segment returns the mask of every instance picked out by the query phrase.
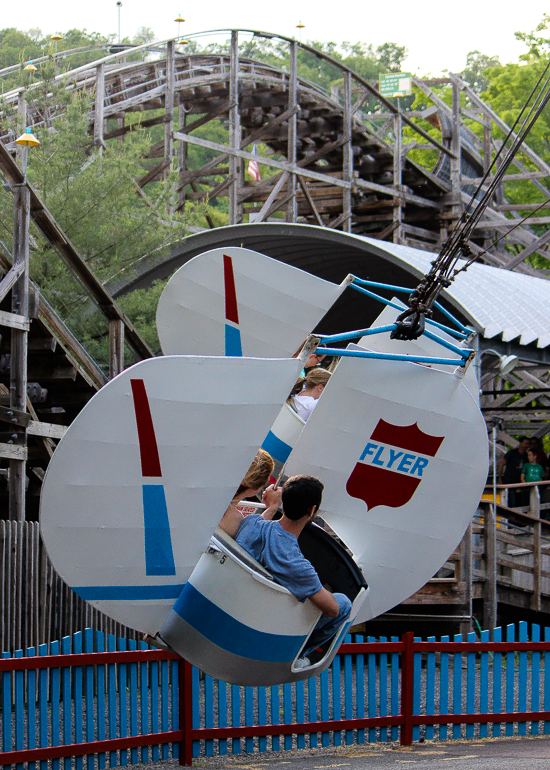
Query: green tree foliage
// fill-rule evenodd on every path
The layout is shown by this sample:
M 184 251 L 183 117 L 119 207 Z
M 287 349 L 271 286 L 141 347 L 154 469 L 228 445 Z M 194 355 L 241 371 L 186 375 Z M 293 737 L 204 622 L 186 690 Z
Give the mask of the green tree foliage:
M 495 68 L 501 66 L 498 56 L 492 57 L 475 50 L 467 54 L 467 60 L 465 69 L 460 74 L 462 78 L 469 84 L 476 93 L 479 93 L 486 90 L 490 84 L 490 80 L 487 76 L 486 71 L 489 68 Z
M 0 68 L 21 64 L 22 62 L 42 55 L 42 49 L 39 42 L 29 34 L 18 30 L 14 28 L 7 28 L 0 31 Z
M 154 258 L 186 235 L 190 225 L 203 224 L 205 207 L 188 205 L 183 213 L 173 214 L 175 195 L 175 172 L 169 172 L 167 178 L 150 185 L 146 190 L 147 201 L 138 193 L 136 181 L 144 173 L 143 160 L 151 147 L 151 135 L 143 129 L 129 132 L 123 141 L 111 140 L 103 150 L 92 146 L 86 117 L 89 107 L 87 96 L 70 96 L 62 82 L 55 85 L 50 82 L 45 87 L 27 92 L 45 113 L 44 92 L 59 89 L 56 100 L 59 105 L 65 99 L 65 108 L 53 124 L 36 127 L 34 132 L 41 144 L 29 152 L 28 178 L 54 217 L 100 280 L 105 283 L 132 280 L 142 259 Z M 48 300 L 103 365 L 107 362 L 106 321 L 89 300 L 85 292 L 56 253 L 33 228 L 31 255 L 31 274 Z M 154 288 L 141 293 L 126 303 L 135 323 L 158 352 L 154 318 L 159 290 Z M 0 199 L 0 216 L 4 229 L 10 229 L 13 212 L 12 197 L 4 192 Z
M 54 42 L 51 38 L 52 32 L 45 34 L 39 29 L 32 29 L 27 32 L 22 32 L 13 28 L 0 29 L 0 80 L 1 88 L 4 93 L 21 85 L 27 85 L 41 79 L 49 80 L 53 75 L 71 70 L 84 65 L 114 51 L 113 45 L 114 35 L 105 36 L 98 33 L 74 28 L 63 33 L 62 39 Z M 135 46 L 151 42 L 156 38 L 151 28 L 141 27 L 132 38 L 125 37 L 120 44 Z M 38 70 L 35 74 L 24 72 L 24 66 L 31 60 Z M 128 57 L 129 61 L 141 60 L 144 56 L 138 52 Z M 10 71 L 2 73 L 1 70 L 12 67 Z

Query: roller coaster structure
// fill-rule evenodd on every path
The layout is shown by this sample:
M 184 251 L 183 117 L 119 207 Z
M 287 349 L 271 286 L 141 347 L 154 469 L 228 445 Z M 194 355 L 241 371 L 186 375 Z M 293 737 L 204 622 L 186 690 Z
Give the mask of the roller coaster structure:
M 187 201 L 212 201 L 222 196 L 228 197 L 228 223 L 262 222 L 282 212 L 286 221 L 309 223 L 437 251 L 492 161 L 509 126 L 457 75 L 430 81 L 413 78 L 413 84 L 431 103 L 426 109 L 406 111 L 381 95 L 374 85 L 328 55 L 293 39 L 253 30 L 219 30 L 187 36 L 191 40 L 214 34 L 228 36 L 226 54 L 187 54 L 180 38 L 123 49 L 56 77 L 68 88 L 86 94 L 89 104 L 88 118 L 94 145 L 99 147 L 137 128 L 127 117 L 138 111 L 142 128 L 164 125 L 164 138 L 150 148 L 145 164 L 148 170 L 137 182 L 139 192 L 177 166 L 178 188 L 172 211 L 184 208 Z M 502 184 L 469 245 L 489 264 L 532 274 L 541 274 L 523 261 L 534 252 L 547 255 L 546 239 L 536 235 L 528 225 L 516 225 L 529 206 L 507 202 L 507 194 L 515 183 L 526 180 L 545 195 L 549 193 L 542 180 L 550 174 L 550 167 L 526 145 Z M 17 112 L 21 125 L 51 124 L 61 109 L 52 96 L 46 111 L 33 108 L 31 98 L 37 83 L 5 93 L 4 104 Z M 288 71 L 239 55 L 239 41 L 252 37 L 274 40 L 288 48 Z M 340 74 L 343 83 L 329 92 L 299 77 L 298 52 L 326 61 Z M 229 127 L 227 145 L 196 135 L 196 129 L 221 119 Z M 194 169 L 188 158 L 189 145 L 205 148 L 216 154 L 212 160 Z M 246 179 L 245 164 L 253 159 L 276 172 L 258 181 Z M 15 151 L 14 133 L 0 129 L 1 139 L 10 151 Z M 447 104 L 433 86 L 450 86 L 453 104 Z M 268 147 L 264 155 L 253 155 L 254 143 Z M 506 244 L 514 244 L 514 255 L 503 250 Z M 543 216 L 536 224 L 549 223 Z

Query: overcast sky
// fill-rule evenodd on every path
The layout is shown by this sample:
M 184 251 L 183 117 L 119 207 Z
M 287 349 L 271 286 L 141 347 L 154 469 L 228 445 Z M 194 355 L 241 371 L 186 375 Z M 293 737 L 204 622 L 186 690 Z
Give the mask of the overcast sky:
M 385 3 L 364 2 L 340 3 L 317 0 L 262 2 L 246 0 L 231 3 L 226 0 L 186 3 L 181 0 L 122 0 L 121 17 L 121 35 L 133 36 L 139 27 L 150 27 L 159 40 L 176 35 L 177 27 L 173 20 L 179 13 L 187 20 L 181 27 L 182 34 L 221 28 L 251 28 L 290 36 L 299 35 L 295 25 L 300 21 L 305 24 L 301 40 L 368 42 L 376 46 L 389 41 L 406 46 L 409 53 L 404 68 L 420 75 L 438 74 L 445 70 L 458 71 L 464 68 L 468 52 L 476 49 L 491 56 L 498 55 L 503 63 L 517 60 L 526 47 L 515 40 L 514 31 L 533 31 L 550 7 L 539 0 L 520 5 L 521 15 L 507 12 L 505 4 L 483 0 L 463 0 L 459 3 L 449 4 L 434 0 L 413 3 L 402 0 L 389 0 Z M 3 3 L 0 26 L 24 29 L 37 26 L 45 33 L 77 28 L 104 33 L 117 33 L 117 0 L 96 0 L 91 4 L 65 0 L 31 0 L 22 7 L 17 3 Z

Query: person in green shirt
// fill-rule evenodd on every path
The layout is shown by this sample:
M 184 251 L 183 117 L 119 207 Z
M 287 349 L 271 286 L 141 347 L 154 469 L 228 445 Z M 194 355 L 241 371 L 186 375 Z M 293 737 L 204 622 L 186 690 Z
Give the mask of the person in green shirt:
M 543 480 L 545 477 L 545 470 L 543 466 L 537 463 L 537 453 L 530 448 L 527 453 L 528 458 L 528 462 L 523 465 L 521 475 L 521 482 L 535 482 Z

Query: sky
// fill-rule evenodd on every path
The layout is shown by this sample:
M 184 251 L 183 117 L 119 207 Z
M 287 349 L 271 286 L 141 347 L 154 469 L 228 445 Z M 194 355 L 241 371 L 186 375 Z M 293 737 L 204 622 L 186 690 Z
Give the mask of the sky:
M 446 70 L 457 72 L 464 69 L 468 52 L 478 50 L 490 56 L 498 56 L 503 64 L 517 60 L 526 47 L 514 38 L 515 31 L 533 31 L 550 7 L 540 0 L 521 5 L 521 15 L 507 12 L 503 3 L 496 4 L 487 0 L 463 0 L 453 6 L 437 0 L 424 0 L 420 3 L 392 0 L 386 3 L 365 2 L 341 5 L 327 0 L 315 0 L 264 2 L 213 0 L 189 4 L 180 0 L 122 0 L 120 11 L 121 35 L 132 37 L 140 27 L 151 27 L 159 41 L 177 35 L 176 16 L 181 15 L 186 21 L 180 26 L 183 35 L 207 30 L 232 28 L 261 30 L 298 38 L 300 31 L 295 27 L 300 21 L 306 26 L 301 32 L 302 40 L 365 42 L 377 46 L 387 41 L 406 46 L 409 53 L 403 69 L 422 76 L 436 76 Z M 67 0 L 31 0 L 23 6 L 27 13 L 21 13 L 21 4 L 5 3 L 2 12 L 1 28 L 14 27 L 24 30 L 38 26 L 45 34 L 75 28 L 117 35 L 118 21 L 116 0 L 95 0 L 91 5 Z

